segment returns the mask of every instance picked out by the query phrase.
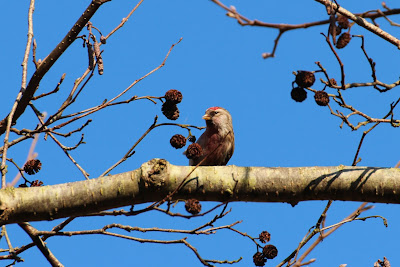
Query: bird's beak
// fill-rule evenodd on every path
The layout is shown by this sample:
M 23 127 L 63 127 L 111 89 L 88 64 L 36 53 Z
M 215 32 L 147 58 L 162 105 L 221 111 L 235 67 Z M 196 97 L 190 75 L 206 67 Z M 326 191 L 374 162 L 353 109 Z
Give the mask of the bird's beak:
M 206 115 L 203 116 L 202 119 L 207 120 L 211 120 L 211 117 L 210 116 L 206 114 Z

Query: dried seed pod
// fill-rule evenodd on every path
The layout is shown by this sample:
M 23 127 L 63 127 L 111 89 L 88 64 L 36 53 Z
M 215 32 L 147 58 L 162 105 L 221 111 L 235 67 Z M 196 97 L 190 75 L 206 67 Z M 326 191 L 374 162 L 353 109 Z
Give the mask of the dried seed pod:
M 303 87 L 304 88 L 309 87 L 313 85 L 315 81 L 315 77 L 313 73 L 309 71 L 298 71 L 298 72 L 295 79 L 296 85 L 297 83 L 299 87 Z
M 253 261 L 256 267 L 257 266 L 264 266 L 267 260 L 261 252 L 256 252 L 253 256 Z
M 165 93 L 165 97 L 166 101 L 176 104 L 180 103 L 181 102 L 183 97 L 181 92 L 175 89 L 170 89 Z
M 276 247 L 273 245 L 269 244 L 265 246 L 264 246 L 262 255 L 268 259 L 272 259 L 276 257 L 278 253 L 278 251 Z
M 259 239 L 261 243 L 265 243 L 270 241 L 270 237 L 271 237 L 269 232 L 267 231 L 262 231 L 259 236 Z
M 162 112 L 167 118 L 171 120 L 175 120 L 179 118 L 179 110 L 176 104 L 172 103 L 168 101 L 166 101 L 162 106 Z
M 91 45 L 88 41 L 87 46 L 89 62 L 89 70 L 93 70 L 94 67 L 95 55 L 92 44 Z
M 328 94 L 324 91 L 320 90 L 322 91 L 317 91 L 314 96 L 314 98 L 317 104 L 321 106 L 327 106 L 329 103 L 329 98 Z
M 185 154 L 188 159 L 192 159 L 200 157 L 202 154 L 202 150 L 201 146 L 197 143 L 193 143 L 189 145 L 185 153 Z
M 40 161 L 41 160 L 34 159 L 30 159 L 32 160 L 27 161 L 24 166 L 23 169 L 28 175 L 32 175 L 40 171 L 42 165 Z
M 348 18 L 344 16 L 340 15 L 339 15 L 336 20 L 340 28 L 341 27 L 343 29 L 348 29 L 350 25 Z
M 94 48 L 94 52 L 97 60 L 98 70 L 99 75 L 102 75 L 104 72 L 104 66 L 102 57 L 100 49 L 100 44 L 98 42 L 94 42 L 93 46 Z
M 337 42 L 336 47 L 336 48 L 341 49 L 345 47 L 349 43 L 351 39 L 351 35 L 347 32 L 346 32 L 341 35 L 340 36 Z
M 38 187 L 43 185 L 43 182 L 39 180 L 36 180 L 32 182 L 31 187 Z
M 185 146 L 186 144 L 186 139 L 183 135 L 177 134 L 175 134 L 175 135 L 171 137 L 170 142 L 171 146 L 177 149 L 179 149 Z
M 188 137 L 188 141 L 192 143 L 196 142 L 196 137 L 193 135 L 192 135 Z
M 296 87 L 292 89 L 291 94 L 292 99 L 296 101 L 297 102 L 303 102 L 307 97 L 307 93 L 304 88 L 298 87 Z
M 201 205 L 199 201 L 196 199 L 189 199 L 185 201 L 185 207 L 186 211 L 194 215 L 200 213 L 201 209 Z

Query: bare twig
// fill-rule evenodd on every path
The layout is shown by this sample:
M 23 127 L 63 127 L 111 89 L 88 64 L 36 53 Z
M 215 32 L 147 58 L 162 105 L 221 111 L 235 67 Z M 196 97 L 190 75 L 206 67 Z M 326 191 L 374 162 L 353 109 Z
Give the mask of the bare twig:
M 328 5 L 328 4 L 332 5 L 332 8 L 336 10 L 336 12 L 344 16 L 358 24 L 360 26 L 375 34 L 385 40 L 399 48 L 400 48 L 400 40 L 391 35 L 375 25 L 370 23 L 363 18 L 357 15 L 352 13 L 340 6 L 328 0 L 314 0 L 324 5 Z
M 55 136 L 51 133 L 49 133 L 50 137 L 54 140 L 56 144 L 60 146 L 60 147 L 64 152 L 67 156 L 78 169 L 79 169 L 86 179 L 89 179 L 89 173 L 86 172 L 67 151 L 75 148 L 69 148 L 62 145 Z M 82 138 L 77 145 L 76 146 L 80 145 L 82 142 Z
M 339 224 L 335 226 L 331 228 L 332 229 L 325 233 L 324 234 L 323 229 L 315 228 L 313 232 L 309 235 L 310 237 L 307 242 L 315 235 L 319 233 L 321 233 L 311 246 L 302 254 L 293 266 L 294 267 L 298 267 L 302 264 L 301 263 L 317 245 L 339 228 L 339 227 L 343 225 L 344 224 Z M 365 202 L 364 202 L 352 213 L 341 221 L 354 220 L 361 214 L 361 213 L 372 208 L 374 206 L 365 206 L 369 203 Z
M 40 135 L 38 134 L 37 133 L 32 141 L 27 157 L 26 161 L 25 162 L 29 161 L 28 160 L 36 158 L 37 154 L 33 152 L 35 151 L 34 150 L 38 141 Z M 21 173 L 21 169 L 19 168 L 20 170 L 16 176 L 13 180 L 9 185 L 14 187 L 19 180 L 21 176 L 23 177 Z
M 144 0 L 140 0 L 136 5 L 125 18 L 122 19 L 121 23 L 108 34 L 105 38 L 106 40 L 112 35 L 126 23 L 130 17 L 141 4 L 143 1 Z
M 161 228 L 145 228 L 126 226 L 118 224 L 112 224 L 102 227 L 104 228 L 94 230 L 78 231 L 61 232 L 45 231 L 37 231 L 35 235 L 56 236 L 64 236 L 85 235 L 102 234 L 130 240 L 142 243 L 174 244 L 178 244 L 180 243 L 185 245 L 192 250 L 203 265 L 208 266 L 213 266 L 208 263 L 232 263 L 237 262 L 241 260 L 241 257 L 237 260 L 233 261 L 225 261 L 211 260 L 203 259 L 197 251 L 197 249 L 190 244 L 190 243 L 186 241 L 186 237 L 181 239 L 173 240 L 165 240 L 147 239 L 134 237 L 115 233 L 109 232 L 106 230 L 113 228 L 118 228 L 129 232 L 134 231 L 146 232 L 150 231 L 163 232 L 177 233 L 196 234 L 210 234 L 207 232 L 195 232 L 191 230 L 159 229 Z M 217 229 L 222 229 L 234 226 L 232 225 L 229 226 L 220 227 Z
M 135 149 L 140 142 L 154 129 L 161 126 L 165 126 L 170 125 L 177 126 L 179 127 L 188 129 L 189 128 L 194 128 L 201 129 L 201 127 L 199 127 L 191 125 L 185 125 L 173 123 L 165 123 L 157 124 L 158 116 L 156 116 L 153 122 L 150 126 L 142 135 L 133 145 L 125 154 L 125 155 L 114 164 L 101 174 L 100 177 L 104 176 L 106 175 L 116 167 L 125 161 L 135 153 L 134 149 Z
M 238 13 L 235 7 L 232 6 L 228 7 L 218 0 L 211 0 L 216 4 L 228 12 L 227 15 L 232 18 L 236 19 L 241 26 L 251 26 L 271 28 L 279 30 L 279 32 L 274 42 L 274 45 L 272 53 L 264 53 L 261 55 L 265 58 L 274 57 L 277 46 L 282 34 L 288 31 L 293 30 L 318 26 L 328 24 L 330 23 L 330 19 L 312 22 L 297 24 L 269 23 L 260 21 L 256 19 L 252 20 Z M 400 9 L 391 9 L 383 12 L 375 11 L 353 14 L 343 8 L 332 2 L 327 0 L 314 0 L 326 6 L 332 4 L 331 8 L 341 14 L 354 21 L 358 24 L 382 38 L 399 47 L 400 43 L 400 40 L 365 20 L 367 18 L 374 20 L 381 17 L 386 17 L 391 15 L 400 14 Z
M 364 131 L 359 143 L 352 165 L 352 166 L 356 166 L 356 165 L 359 161 L 359 160 L 358 156 L 362 145 L 364 140 L 365 136 L 377 126 L 381 123 L 380 122 L 376 122 L 371 128 L 366 131 Z M 385 119 L 391 115 L 393 114 L 393 110 L 397 105 L 400 101 L 400 98 L 398 98 L 398 99 L 395 103 L 391 105 L 391 110 L 382 118 Z
M 14 253 L 14 249 L 12 245 L 7 232 L 6 227 L 4 224 L 2 227 L 1 235 L 5 237 L 6 239 L 7 244 L 9 253 Z
M 109 0 L 93 0 L 85 10 L 81 16 L 59 44 L 53 50 L 43 61 L 39 66 L 33 75 L 25 89 L 25 86 L 19 94 L 15 105 L 10 113 L 7 117 L 0 121 L 0 135 L 4 133 L 9 125 L 16 122 L 23 113 L 31 100 L 39 85 L 41 80 L 48 71 L 58 59 L 75 40 L 79 33 L 90 19 L 95 13 L 102 4 Z
M 19 223 L 18 225 L 26 232 L 38 248 L 49 262 L 52 266 L 56 266 L 59 267 L 64 266 L 58 260 L 52 253 L 42 240 L 37 233 L 37 230 L 28 223 Z
M 60 88 L 59 88 L 63 81 L 64 81 L 66 74 L 65 72 L 61 77 L 60 80 L 54 90 L 51 91 L 47 93 L 44 93 L 38 96 L 34 97 L 32 97 L 32 100 L 36 100 L 41 98 L 58 92 Z
M 41 63 L 37 61 L 36 58 L 36 52 L 37 46 L 35 38 L 33 41 L 32 54 L 32 58 L 34 59 L 32 59 L 36 69 L 37 69 L 40 64 Z
M 33 32 L 33 16 L 35 0 L 31 0 L 28 13 L 28 37 L 23 60 L 22 65 L 23 70 L 22 71 L 22 76 L 21 89 L 8 116 L 0 122 L 0 134 L 6 131 L 4 139 L 4 144 L 3 148 L 1 165 L 0 167 L 2 178 L 1 185 L 2 183 L 2 188 L 6 188 L 6 172 L 7 174 L 6 165 L 7 152 L 9 144 L 8 141 L 11 127 L 14 120 L 19 116 L 17 112 L 18 107 L 20 102 L 24 95 L 26 90 L 27 68 L 30 48 L 32 44 Z
M 88 110 L 87 112 L 73 118 L 68 121 L 49 129 L 52 131 L 59 129 L 73 122 L 89 115 L 107 107 L 131 89 L 135 85 L 165 65 L 166 61 L 175 45 L 177 45 L 182 39 L 181 37 L 178 42 L 172 45 L 167 53 L 167 54 L 161 64 L 140 78 L 134 81 L 134 82 L 121 92 L 110 100 L 106 101 L 99 105 L 95 107 Z M 48 125 L 56 119 L 64 118 L 58 115 L 66 108 L 64 106 L 58 110 L 57 115 L 52 116 L 46 121 L 45 125 Z M 82 79 L 85 75 L 89 73 L 89 69 L 87 69 L 84 75 L 80 79 L 75 82 L 76 84 L 80 83 Z M 70 105 L 71 101 L 66 100 L 65 105 Z M 76 96 L 73 98 L 76 99 Z

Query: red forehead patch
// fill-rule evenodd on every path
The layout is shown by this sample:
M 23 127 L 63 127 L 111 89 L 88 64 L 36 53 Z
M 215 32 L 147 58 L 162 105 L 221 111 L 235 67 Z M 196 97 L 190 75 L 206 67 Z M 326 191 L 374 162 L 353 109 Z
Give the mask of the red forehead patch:
M 209 110 L 214 110 L 214 111 L 218 109 L 220 109 L 220 107 L 210 107 Z

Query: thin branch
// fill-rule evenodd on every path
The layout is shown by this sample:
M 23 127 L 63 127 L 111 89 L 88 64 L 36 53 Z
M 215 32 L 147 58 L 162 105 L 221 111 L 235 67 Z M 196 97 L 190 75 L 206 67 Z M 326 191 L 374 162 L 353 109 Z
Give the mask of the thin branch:
M 41 231 L 36 234 L 40 235 L 52 236 L 50 235 L 62 236 L 87 235 L 99 234 L 117 237 L 143 243 L 171 244 L 183 244 L 192 250 L 201 263 L 206 266 L 213 266 L 208 263 L 234 263 L 240 261 L 241 259 L 230 261 L 207 260 L 202 258 L 195 247 L 193 247 L 190 243 L 185 240 L 188 238 L 184 238 L 175 240 L 165 240 L 147 239 L 129 236 L 110 232 L 106 231 L 111 228 L 118 228 L 129 232 L 134 231 L 149 232 L 147 231 L 166 232 L 178 233 L 195 234 L 199 234 L 202 232 L 194 232 L 190 230 L 158 229 L 160 228 L 143 228 L 127 226 L 122 225 L 118 224 L 111 224 L 103 227 L 104 228 L 93 230 L 80 231 L 60 232 L 53 232 Z M 226 226 L 227 229 L 230 226 Z
M 52 253 L 48 247 L 45 244 L 42 239 L 38 236 L 37 231 L 37 230 L 28 223 L 19 223 L 18 225 L 26 232 L 38 248 L 49 262 L 52 266 L 60 267 L 63 266 L 58 260 Z
M 86 179 L 89 179 L 89 173 L 86 172 L 74 159 L 68 152 L 68 150 L 72 150 L 76 148 L 78 146 L 83 143 L 83 134 L 80 140 L 76 145 L 75 147 L 66 147 L 63 145 L 61 143 L 52 133 L 53 132 L 49 131 L 48 134 L 63 151 L 67 156 L 73 163 L 82 173 Z M 42 125 L 43 126 L 44 122 L 40 116 L 37 116 L 38 119 Z M 44 127 L 47 128 L 45 125 Z
M 65 109 L 72 104 L 73 104 L 80 93 L 84 88 L 92 77 L 93 77 L 94 69 L 90 70 L 90 68 L 89 68 L 84 71 L 81 77 L 80 77 L 75 80 L 74 85 L 66 99 L 62 104 L 58 110 L 57 112 L 50 116 L 48 120 L 42 125 L 47 126 L 56 121 L 62 118 L 62 114 Z M 84 81 L 87 76 L 86 80 L 78 91 L 78 92 L 74 97 L 74 95 L 80 84 Z
M 0 122 L 0 134 L 6 132 L 4 140 L 4 144 L 3 148 L 2 159 L 0 168 L 2 177 L 1 182 L 1 188 L 6 188 L 6 172 L 7 174 L 6 165 L 7 152 L 9 144 L 8 141 L 11 127 L 13 123 L 19 115 L 17 110 L 20 103 L 25 94 L 26 88 L 27 67 L 28 63 L 30 48 L 32 44 L 33 32 L 33 16 L 35 0 L 31 0 L 28 13 L 28 37 L 23 60 L 22 65 L 23 70 L 22 71 L 22 76 L 21 89 L 8 116 Z
M 358 156 L 362 145 L 364 140 L 365 136 L 377 126 L 381 123 L 380 122 L 376 122 L 371 128 L 366 131 L 364 131 L 359 143 L 352 165 L 352 166 L 356 166 L 356 165 L 359 161 L 359 160 Z M 390 111 L 382 118 L 385 119 L 391 115 L 393 114 L 393 110 L 397 105 L 400 101 L 400 98 L 398 98 L 398 99 L 395 103 L 391 105 L 391 108 Z
M 75 22 L 73 26 L 63 39 L 53 50 L 42 62 L 37 69 L 33 75 L 26 88 L 26 90 L 22 90 L 19 94 L 15 105 L 10 113 L 7 117 L 0 121 L 0 135 L 4 133 L 9 125 L 16 122 L 20 116 L 24 113 L 25 110 L 39 86 L 40 82 L 45 75 L 48 71 L 58 59 L 76 39 L 81 30 L 85 27 L 86 24 L 95 13 L 100 7 L 104 3 L 109 0 L 93 0 L 85 10 L 79 19 Z
M 339 64 L 341 72 L 341 88 L 339 89 L 343 89 L 345 85 L 345 78 L 344 65 L 341 60 L 338 54 L 337 54 L 335 49 L 330 41 L 329 36 L 324 35 L 326 34 L 321 33 L 325 38 L 331 50 L 335 56 Z
M 59 88 L 63 81 L 64 81 L 66 74 L 65 72 L 61 77 L 60 80 L 54 90 L 51 91 L 47 93 L 44 93 L 38 96 L 32 98 L 32 100 L 36 100 L 41 98 L 58 92 L 60 88 Z
M 7 244 L 9 253 L 14 253 L 14 249 L 12 245 L 7 232 L 6 227 L 4 224 L 2 227 L 1 235 L 5 237 L 6 239 Z
M 225 205 L 225 203 L 221 203 L 206 211 L 202 213 L 190 215 L 185 215 L 178 213 L 174 213 L 168 210 L 165 210 L 158 207 L 155 207 L 152 209 L 166 214 L 172 217 L 179 217 L 187 219 L 190 219 L 196 217 L 201 217 L 206 215 L 223 205 Z M 127 216 L 134 216 L 139 214 L 133 210 L 128 211 L 121 209 L 122 210 L 104 211 L 98 212 L 85 215 L 85 217 L 98 216 L 122 216 L 120 215 Z
M 378 9 L 378 10 L 375 11 L 378 13 L 387 20 L 390 24 L 392 26 L 400 27 L 400 24 L 398 23 L 393 22 L 393 21 L 386 16 L 382 11 Z M 385 2 L 382 2 L 382 6 L 387 9 L 390 10 L 386 5 Z
M 318 233 L 321 233 L 311 246 L 300 256 L 298 260 L 293 266 L 294 267 L 299 267 L 301 263 L 317 245 L 339 228 L 339 227 L 343 225 L 344 224 L 339 224 L 333 227 L 327 233 L 323 233 L 322 234 L 321 229 L 315 229 L 311 235 L 309 236 L 312 237 Z M 341 221 L 355 220 L 362 212 L 363 212 L 372 208 L 374 206 L 365 206 L 369 203 L 365 202 L 364 202 L 353 212 L 348 216 Z
M 54 131 L 50 131 L 54 134 L 60 136 L 65 137 L 65 138 L 70 136 L 75 133 L 78 132 L 82 131 L 85 127 L 89 125 L 92 121 L 90 118 L 89 120 L 88 120 L 80 127 L 67 133 L 63 134 L 64 133 L 59 133 Z
M 119 94 L 110 100 L 104 102 L 96 107 L 89 109 L 89 111 L 79 116 L 75 117 L 68 121 L 56 126 L 52 128 L 49 129 L 52 131 L 58 129 L 67 125 L 73 122 L 89 115 L 109 106 L 111 104 L 117 99 L 123 95 L 127 92 L 135 85 L 165 65 L 166 61 L 175 45 L 176 45 L 181 42 L 182 38 L 180 38 L 178 42 L 174 43 L 170 48 L 161 64 L 140 78 L 136 80 Z M 49 123 L 50 118 L 46 123 L 47 126 Z M 64 117 L 59 117 L 61 118 L 56 118 L 59 119 Z
M 165 123 L 157 124 L 158 116 L 156 116 L 153 122 L 150 126 L 142 135 L 133 145 L 125 154 L 125 155 L 114 164 L 101 174 L 100 177 L 102 177 L 106 175 L 115 168 L 119 165 L 125 161 L 135 153 L 135 151 L 134 150 L 139 143 L 154 129 L 161 126 L 171 125 L 175 126 L 179 126 L 179 127 L 188 129 L 189 127 L 194 128 L 201 129 L 201 127 L 199 127 L 191 125 L 186 125 L 171 123 Z
M 341 226 L 344 224 L 341 224 L 334 227 L 329 231 L 326 233 L 321 233 L 321 229 L 316 227 L 315 227 L 313 231 L 308 233 L 306 237 L 302 240 L 296 249 L 286 258 L 280 263 L 275 267 L 280 267 L 284 265 L 285 263 L 289 263 L 291 259 L 295 257 L 300 249 L 306 245 L 316 234 L 320 233 L 320 234 L 317 240 L 315 240 L 313 244 L 303 253 L 293 266 L 295 266 L 299 267 L 306 256 L 325 238 L 331 234 Z M 373 207 L 374 206 L 370 206 L 364 207 L 369 203 L 365 202 L 364 202 L 353 212 L 350 215 L 343 219 L 343 221 L 351 219 L 354 219 L 359 216 L 359 214 Z M 321 216 L 316 225 L 317 226 L 321 220 Z M 327 208 L 324 209 L 327 210 Z
M 134 154 L 134 150 L 139 143 L 156 127 L 158 117 L 157 115 L 154 119 L 154 121 L 150 126 L 134 144 L 125 154 L 123 157 L 105 171 L 99 176 L 102 177 L 106 175 L 112 170 L 127 159 Z
M 375 34 L 385 40 L 399 48 L 400 48 L 400 40 L 391 35 L 380 28 L 371 23 L 370 23 L 363 18 L 356 14 L 354 14 L 350 12 L 342 7 L 328 0 L 315 0 L 315 1 L 320 3 L 324 5 L 324 6 L 331 5 L 334 10 L 338 13 L 344 16 L 358 24 L 360 26 Z M 379 12 L 378 15 L 380 15 Z
M 68 152 L 68 150 L 70 150 L 74 149 L 74 147 L 70 148 L 63 146 L 60 141 L 56 138 L 55 137 L 52 133 L 49 133 L 49 136 L 54 140 L 56 144 L 60 146 L 60 147 L 64 152 L 66 155 L 72 162 L 81 172 L 88 181 L 89 177 L 89 173 L 86 172 L 75 160 Z M 76 146 L 82 144 L 83 136 Z
M 261 55 L 265 58 L 274 57 L 277 46 L 280 39 L 283 34 L 284 33 L 291 30 L 302 29 L 328 24 L 330 23 L 330 19 L 318 21 L 296 24 L 270 23 L 260 21 L 256 19 L 252 20 L 238 13 L 235 7 L 233 6 L 228 7 L 218 0 L 210 0 L 228 12 L 226 16 L 236 19 L 241 26 L 253 26 L 271 28 L 280 30 L 275 40 L 272 53 L 264 53 Z M 386 32 L 372 24 L 362 18 L 368 18 L 372 20 L 382 17 L 398 14 L 400 14 L 400 9 L 393 9 L 382 12 L 375 11 L 353 14 L 328 0 L 314 0 L 327 6 L 332 4 L 332 8 L 341 14 L 356 22 L 356 23 L 384 39 L 399 47 L 400 41 Z
M 37 46 L 35 38 L 33 41 L 32 54 L 32 59 L 36 69 L 37 69 L 40 64 L 41 63 L 37 61 L 36 58 L 36 52 Z
M 105 38 L 106 41 L 111 35 L 112 35 L 126 23 L 130 17 L 136 10 L 141 4 L 143 1 L 144 0 L 140 0 L 136 5 L 125 18 L 122 19 L 121 23 L 108 34 Z

